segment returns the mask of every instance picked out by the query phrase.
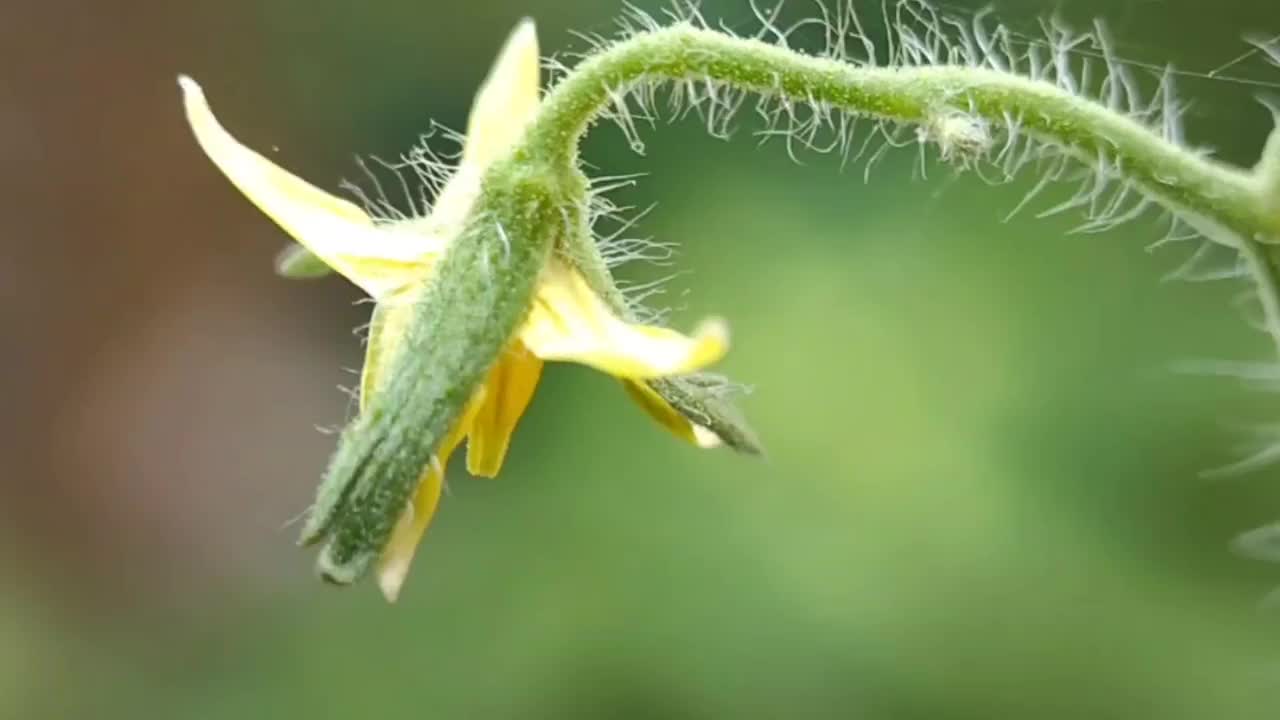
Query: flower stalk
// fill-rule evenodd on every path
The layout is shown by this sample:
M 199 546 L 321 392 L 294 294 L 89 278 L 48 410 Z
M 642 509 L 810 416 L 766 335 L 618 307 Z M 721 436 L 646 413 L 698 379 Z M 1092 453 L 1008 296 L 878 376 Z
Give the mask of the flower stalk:
M 1180 144 L 1176 131 L 1153 129 L 1133 107 L 1133 88 L 1123 77 L 1110 78 L 1111 104 L 1083 97 L 1072 80 L 1053 82 L 1007 70 L 992 51 L 966 34 L 970 62 L 941 62 L 928 53 L 929 42 L 942 43 L 940 28 L 910 46 L 934 61 L 878 65 L 872 49 L 865 63 L 813 55 L 684 23 L 647 29 L 597 49 L 541 97 L 534 25 L 520 24 L 477 97 L 461 162 L 425 218 L 379 218 L 304 183 L 238 143 L 216 123 L 195 81 L 183 79 L 189 118 L 204 149 L 229 179 L 303 245 L 281 255 L 277 270 L 290 277 L 316 277 L 334 269 L 367 291 L 378 303 L 365 367 L 360 414 L 343 434 L 302 535 L 304 544 L 325 543 L 318 565 L 323 578 L 342 585 L 356 581 L 377 563 L 384 592 L 394 600 L 437 499 L 449 454 L 466 438 L 471 473 L 492 477 L 501 465 L 514 427 L 529 401 L 546 360 L 584 363 L 620 378 L 633 398 L 664 427 L 694 445 L 759 453 L 757 439 L 723 395 L 725 382 L 695 373 L 717 361 L 727 349 L 727 329 L 714 319 L 690 336 L 643 324 L 615 281 L 591 229 L 591 191 L 578 157 L 580 141 L 595 121 L 634 91 L 665 82 L 696 82 L 773 99 L 786 111 L 801 104 L 819 113 L 916 126 L 921 140 L 940 145 L 942 158 L 970 168 L 992 152 L 991 128 L 1022 133 L 1159 203 L 1210 240 L 1236 249 L 1260 296 L 1268 332 L 1280 349 L 1280 130 L 1273 134 L 1259 163 L 1251 170 L 1226 165 Z M 918 14 L 918 0 L 901 0 Z
M 710 79 L 741 90 L 790 98 L 797 102 L 824 103 L 850 114 L 923 125 L 943 111 L 970 112 L 1002 126 L 1010 116 L 1022 117 L 1025 130 L 1076 153 L 1085 162 L 1094 162 L 1099 155 L 1117 160 L 1126 177 L 1172 209 L 1204 216 L 1242 235 L 1280 236 L 1280 218 L 1269 214 L 1249 172 L 1205 158 L 1157 134 L 1129 116 L 1050 84 L 992 69 L 955 65 L 876 67 L 811 56 L 758 41 L 679 24 L 637 36 L 614 45 L 581 63 L 551 91 L 524 144 L 532 155 L 574 162 L 580 139 L 600 112 L 611 104 L 613 91 L 644 81 Z

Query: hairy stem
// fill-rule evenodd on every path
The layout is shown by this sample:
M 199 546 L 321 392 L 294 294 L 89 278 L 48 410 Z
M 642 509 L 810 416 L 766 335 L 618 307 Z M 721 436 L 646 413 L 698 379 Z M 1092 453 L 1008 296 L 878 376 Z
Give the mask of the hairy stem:
M 1062 146 L 1086 164 L 1105 162 L 1142 191 L 1177 214 L 1194 219 L 1197 226 L 1215 228 L 1210 238 L 1237 247 L 1245 258 L 1267 312 L 1269 333 L 1280 347 L 1280 272 L 1270 244 L 1280 243 L 1280 211 L 1265 173 L 1277 173 L 1271 162 L 1253 172 L 1222 164 L 1176 144 L 1129 116 L 1054 85 L 1002 71 L 959 65 L 880 67 L 809 56 L 788 49 L 686 25 L 679 25 L 642 34 L 608 47 L 581 63 L 550 92 L 523 145 L 529 155 L 551 159 L 563 168 L 575 167 L 580 140 L 602 112 L 638 82 L 709 80 L 739 89 L 804 103 L 826 105 L 854 115 L 922 125 L 946 113 L 969 113 L 999 127 L 1018 117 L 1021 128 L 1043 142 Z M 572 253 L 589 281 L 617 307 L 624 304 L 598 254 L 579 246 Z
M 800 102 L 826 103 L 849 113 L 911 123 L 925 123 L 947 109 L 973 113 L 1001 126 L 1009 116 L 1021 117 L 1024 128 L 1041 139 L 1067 147 L 1089 162 L 1100 155 L 1117 161 L 1126 177 L 1168 206 L 1207 217 L 1247 238 L 1261 232 L 1280 236 L 1280 219 L 1266 213 L 1251 173 L 1208 160 L 1165 139 L 1129 117 L 1052 85 L 1005 72 L 965 66 L 873 67 L 808 56 L 761 42 L 685 26 L 676 26 L 625 40 L 584 62 L 550 92 L 528 139 L 532 153 L 550 157 L 576 151 L 577 143 L 600 111 L 608 106 L 615 91 L 652 79 L 683 80 L 705 78 L 762 94 L 786 96 Z

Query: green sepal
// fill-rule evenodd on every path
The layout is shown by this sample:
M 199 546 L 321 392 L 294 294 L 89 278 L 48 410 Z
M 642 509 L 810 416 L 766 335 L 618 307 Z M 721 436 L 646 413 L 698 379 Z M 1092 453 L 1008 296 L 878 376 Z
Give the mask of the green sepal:
M 295 243 L 284 248 L 277 255 L 274 262 L 275 271 L 277 275 L 290 279 L 316 279 L 325 277 L 335 272 L 330 266 L 304 246 Z
M 484 190 L 466 231 L 453 241 L 416 299 L 412 320 L 374 395 L 343 434 L 301 535 L 302 544 L 326 542 L 317 562 L 317 572 L 327 581 L 345 585 L 361 580 L 382 553 L 442 440 L 454 428 L 478 387 L 527 315 L 537 281 L 563 226 L 560 208 L 568 201 L 552 172 L 509 160 L 489 169 Z
M 675 409 L 692 422 L 714 432 L 727 447 L 741 453 L 759 456 L 764 454 L 764 449 L 758 438 L 730 397 L 736 386 L 721 376 L 707 373 L 686 376 L 662 378 L 649 381 L 649 386 Z
M 745 454 L 759 456 L 765 454 L 760 441 L 732 400 L 733 390 L 742 387 L 721 376 L 709 372 L 651 380 L 646 383 L 672 407 L 692 422 L 714 432 L 727 447 Z M 572 230 L 566 234 L 558 249 L 564 259 L 577 268 L 593 291 L 620 317 L 634 322 L 636 313 L 616 284 L 592 232 L 588 217 L 580 212 L 570 214 L 568 225 Z M 582 184 L 587 185 L 585 177 L 578 173 Z

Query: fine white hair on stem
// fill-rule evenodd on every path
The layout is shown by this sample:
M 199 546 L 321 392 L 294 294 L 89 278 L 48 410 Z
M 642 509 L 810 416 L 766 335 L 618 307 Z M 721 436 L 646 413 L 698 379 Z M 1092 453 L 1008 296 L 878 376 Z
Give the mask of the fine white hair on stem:
M 754 120 L 751 130 L 762 144 L 779 139 L 796 163 L 809 153 L 838 155 L 841 167 L 861 162 L 864 181 L 891 149 L 913 147 L 920 155 L 918 175 L 928 175 L 930 147 L 940 162 L 994 185 L 1029 178 L 1023 197 L 1004 215 L 1006 220 L 1028 210 L 1039 218 L 1070 212 L 1082 218 L 1073 233 L 1100 233 L 1169 209 L 1154 202 L 1145 188 L 1134 183 L 1120 155 L 1101 143 L 1086 156 L 1026 128 L 1033 124 L 1017 112 L 984 113 L 962 87 L 933 101 L 937 105 L 915 124 L 852 113 L 809 95 L 758 91 L 755 100 L 747 90 L 710 76 L 691 76 L 669 83 L 658 77 L 640 76 L 605 89 L 606 103 L 598 118 L 614 122 L 635 152 L 644 153 L 643 127 L 665 119 L 699 118 L 713 137 L 730 138 L 748 107 Z M 1174 69 L 1125 60 L 1101 20 L 1084 30 L 1074 29 L 1056 17 L 1042 18 L 1032 33 L 1017 31 L 997 20 L 989 8 L 968 14 L 941 11 L 928 0 L 813 0 L 793 13 L 781 0 L 748 0 L 748 23 L 710 22 L 694 0 L 673 0 L 668 8 L 655 14 L 627 4 L 612 34 L 577 33 L 587 49 L 546 59 L 554 86 L 577 65 L 621 42 L 676 26 L 718 30 L 729 35 L 866 68 L 969 67 L 1016 75 L 1102 106 L 1137 123 L 1185 151 L 1208 154 L 1187 146 L 1183 122 L 1186 106 L 1177 95 Z M 443 154 L 433 148 L 435 139 L 461 143 L 459 135 L 433 124 L 419 145 L 394 164 L 376 159 L 360 162 L 369 190 L 347 184 L 375 218 L 388 223 L 429 215 L 431 202 L 455 171 L 458 153 Z M 592 228 L 622 221 L 618 230 L 598 232 L 607 265 L 670 259 L 670 247 L 619 234 L 634 228 L 622 208 L 603 196 L 634 181 L 626 178 L 621 185 L 595 187 L 587 210 Z M 1201 280 L 1239 277 L 1242 263 L 1203 271 L 1203 260 L 1221 253 L 1202 247 L 1171 278 Z M 1214 241 L 1236 248 L 1240 241 L 1229 232 L 1205 232 L 1194 222 L 1195 233 L 1171 232 L 1154 245 Z M 1249 37 L 1256 54 L 1280 65 L 1280 37 Z M 1202 76 L 1215 78 L 1241 62 L 1243 55 Z
M 1280 523 L 1256 529 L 1243 534 L 1235 540 L 1234 547 L 1240 554 L 1251 558 L 1276 562 L 1280 560 Z
M 355 158 L 364 180 L 360 182 L 345 180 L 341 183 L 341 188 L 353 196 L 376 222 L 393 223 L 416 220 L 429 216 L 432 210 L 432 199 L 438 196 L 451 178 L 456 174 L 465 136 L 433 121 L 426 132 L 421 133 L 416 144 L 394 162 L 375 156 Z
M 919 153 L 918 174 L 924 176 L 935 161 L 995 186 L 1020 181 L 1026 189 L 1003 218 L 1026 213 L 1042 218 L 1067 213 L 1080 219 L 1072 233 L 1100 233 L 1153 216 L 1168 221 L 1168 229 L 1150 248 L 1188 244 L 1187 258 L 1167 279 L 1197 282 L 1258 278 L 1259 253 L 1247 249 L 1268 239 L 1234 229 L 1183 205 L 1177 193 L 1161 193 L 1161 185 L 1177 186 L 1142 155 L 1123 152 L 1115 140 L 1136 125 L 1164 141 L 1159 147 L 1194 160 L 1211 154 L 1188 144 L 1183 121 L 1188 105 L 1178 95 L 1175 80 L 1184 74 L 1219 80 L 1253 54 L 1280 66 L 1280 37 L 1249 37 L 1254 49 L 1208 73 L 1193 73 L 1127 60 L 1101 20 L 1081 31 L 1054 17 L 1042 18 L 1033 32 L 1018 31 L 998 21 L 989 9 L 967 14 L 943 12 L 927 0 L 815 0 L 799 13 L 774 0 L 748 0 L 748 24 L 711 22 L 693 1 L 675 0 L 667 10 L 653 14 L 628 5 L 611 34 L 578 33 L 586 48 L 580 53 L 563 53 L 544 62 L 555 86 L 581 66 L 625 44 L 661 33 L 686 38 L 714 29 L 771 58 L 780 49 L 869 70 L 973 69 L 976 75 L 1039 83 L 1048 95 L 1080 100 L 1082 106 L 1125 122 L 1108 126 L 1113 134 L 1094 142 L 1046 128 L 1045 117 L 1033 102 L 992 109 L 993 100 L 962 81 L 933 90 L 923 108 L 888 119 L 870 106 L 844 103 L 818 85 L 786 84 L 779 73 L 755 75 L 750 82 L 735 82 L 731 73 L 649 70 L 598 76 L 599 108 L 593 119 L 612 121 L 632 150 L 644 153 L 644 130 L 658 123 L 696 117 L 713 137 L 729 139 L 742 123 L 762 144 L 777 140 L 797 163 L 812 154 L 834 155 L 842 167 L 860 163 L 864 182 L 892 149 L 907 148 Z M 371 213 L 385 222 L 399 222 L 429 213 L 429 201 L 452 174 L 456 157 L 438 155 L 425 143 L 395 163 L 364 163 L 374 190 L 359 194 Z M 577 209 L 607 270 L 632 261 L 668 264 L 675 248 L 633 233 L 648 211 L 614 201 L 612 193 L 634 186 L 635 176 L 597 179 L 584 206 Z M 1280 310 L 1264 291 L 1244 294 L 1240 307 L 1280 342 Z M 666 289 L 660 283 L 638 283 L 625 289 L 625 305 L 635 316 L 662 317 L 662 312 L 644 309 Z M 1280 182 L 1280 160 L 1269 175 Z M 920 77 L 954 76 L 918 72 Z
M 1038 36 L 1013 32 L 985 9 L 967 18 L 940 12 L 926 0 L 882 0 L 872 12 L 860 11 L 855 0 L 815 0 L 813 13 L 798 20 L 787 19 L 782 1 L 766 7 L 754 0 L 749 3 L 755 28 L 747 30 L 719 23 L 717 30 L 785 48 L 806 48 L 819 55 L 858 66 L 899 68 L 943 65 L 988 68 L 1049 84 L 1133 118 L 1169 140 L 1183 145 L 1183 105 L 1177 98 L 1172 67 L 1153 74 L 1149 68 L 1122 61 L 1101 21 L 1086 31 L 1076 31 L 1057 19 L 1041 20 Z M 1074 209 L 1084 214 L 1081 232 L 1101 232 L 1143 216 L 1153 204 L 1126 181 L 1122 167 L 1105 154 L 1083 165 L 1061 148 L 1025 132 L 1022 117 L 1007 112 L 999 124 L 980 119 L 962 93 L 939 104 L 934 117 L 912 129 L 895 122 L 857 117 L 813 98 L 762 93 L 753 108 L 760 126 L 753 130 L 762 142 L 781 139 L 789 156 L 800 163 L 802 153 L 839 154 L 842 166 L 863 160 L 865 178 L 890 149 L 914 145 L 937 147 L 939 159 L 991 183 L 1007 183 L 1026 173 L 1038 178 L 1018 210 L 1026 208 L 1047 187 L 1074 182 L 1078 189 L 1070 198 L 1041 211 L 1041 217 Z M 749 93 L 705 77 L 674 82 L 665 102 L 669 119 L 697 116 L 714 137 L 729 138 Z M 695 3 L 678 0 L 660 17 L 628 5 L 615 38 L 581 34 L 589 47 L 575 58 L 580 61 L 615 43 L 674 24 L 712 28 Z M 657 114 L 660 83 L 643 79 L 609 90 L 610 106 L 600 117 L 617 124 L 632 147 L 644 147 L 637 130 L 641 122 L 651 123 Z M 560 72 L 568 72 L 563 59 L 552 64 Z
M 1256 34 L 1248 34 L 1245 38 L 1248 43 L 1257 51 L 1267 58 L 1271 64 L 1280 67 L 1280 35 L 1269 37 Z
M 613 193 L 634 187 L 642 175 L 596 177 L 592 182 L 589 194 L 587 222 L 602 261 L 611 271 L 629 264 L 641 264 L 656 267 L 667 268 L 671 266 L 677 251 L 677 243 L 660 241 L 648 236 L 638 236 L 633 234 L 640 223 L 657 207 L 652 204 L 642 208 L 618 204 L 610 197 Z M 674 308 L 656 305 L 654 301 L 667 294 L 669 282 L 682 273 L 667 272 L 656 279 L 629 284 L 618 283 L 632 316 L 639 321 L 661 324 Z
M 642 147 L 638 132 L 643 123 L 652 123 L 660 107 L 671 121 L 698 116 L 713 137 L 730 138 L 746 108 L 754 110 L 754 132 L 762 143 L 780 140 L 787 154 L 799 164 L 806 154 L 838 154 L 841 166 L 862 162 L 864 182 L 891 149 L 913 146 L 920 152 L 919 175 L 927 175 L 930 147 L 940 161 L 992 185 L 1028 180 L 1026 192 L 1005 218 L 1029 211 L 1039 219 L 1066 213 L 1082 218 L 1072 233 L 1101 233 L 1152 216 L 1168 220 L 1168 230 L 1151 247 L 1191 244 L 1187 259 L 1167 279 L 1200 282 L 1252 279 L 1265 286 L 1271 260 L 1252 247 L 1268 239 L 1232 229 L 1152 189 L 1177 182 L 1160 174 L 1137 181 L 1133 158 L 1106 141 L 1067 146 L 1045 131 L 1043 118 L 1009 110 L 992 112 L 990 96 L 975 95 L 963 82 L 935 96 L 923 114 L 913 113 L 909 122 L 882 117 L 857 102 L 851 107 L 829 93 L 820 99 L 775 75 L 772 84 L 758 72 L 746 84 L 723 72 L 624 74 L 607 89 L 608 108 L 597 117 L 615 122 L 631 145 Z M 589 47 L 576 58 L 580 64 L 649 35 L 667 30 L 716 30 L 768 50 L 799 52 L 869 70 L 967 69 L 1019 77 L 1136 124 L 1188 158 L 1207 158 L 1211 151 L 1190 146 L 1183 121 L 1189 105 L 1179 97 L 1176 80 L 1184 75 L 1217 80 L 1249 54 L 1208 73 L 1190 73 L 1125 59 L 1101 20 L 1080 31 L 1056 17 L 1043 18 L 1033 33 L 1017 32 L 997 20 L 989 9 L 966 15 L 942 12 L 926 0 L 882 0 L 878 3 L 815 0 L 816 11 L 798 19 L 780 3 L 750 0 L 750 27 L 720 23 L 713 27 L 691 2 L 676 0 L 672 10 L 657 16 L 629 6 L 617 36 L 582 35 Z M 1240 304 L 1261 328 L 1280 341 L 1280 314 L 1268 289 L 1253 287 Z M 1250 38 L 1258 55 L 1280 65 L 1280 37 Z M 1231 78 L 1235 82 L 1276 87 L 1274 83 Z M 1280 163 L 1273 161 L 1272 178 L 1280 178 Z M 657 90 L 668 88 L 664 107 Z

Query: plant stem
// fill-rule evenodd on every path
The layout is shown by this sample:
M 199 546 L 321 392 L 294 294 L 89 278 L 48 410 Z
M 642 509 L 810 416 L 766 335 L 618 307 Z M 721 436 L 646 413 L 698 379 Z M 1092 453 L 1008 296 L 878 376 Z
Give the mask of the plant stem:
M 1210 239 L 1237 247 L 1247 262 L 1267 313 L 1267 328 L 1280 352 L 1280 274 L 1269 246 L 1280 242 L 1280 215 L 1267 172 L 1279 176 L 1280 134 L 1274 137 L 1265 162 L 1254 172 L 1226 165 L 1174 143 L 1132 117 L 1046 82 L 987 68 L 958 65 L 879 67 L 810 56 L 788 49 L 686 25 L 679 25 L 638 35 L 605 48 L 584 61 L 550 91 L 522 149 L 566 169 L 576 167 L 579 142 L 596 118 L 620 96 L 641 82 L 707 80 L 743 90 L 802 103 L 821 104 L 858 116 L 922 125 L 946 113 L 969 113 L 999 128 L 1017 117 L 1021 128 L 1041 142 L 1061 146 L 1085 164 L 1107 163 L 1123 178 L 1178 215 L 1194 218 L 1196 226 L 1223 230 L 1209 234 Z M 579 247 L 570 252 L 593 287 L 620 310 L 624 303 L 598 253 Z M 587 234 L 572 241 L 589 243 Z
M 971 112 L 1001 126 L 1007 117 L 1020 117 L 1024 128 L 1040 139 L 1069 148 L 1088 163 L 1101 154 L 1116 161 L 1125 177 L 1169 207 L 1205 216 L 1243 236 L 1280 235 L 1280 219 L 1266 212 L 1251 174 L 1201 156 L 1166 139 L 1126 115 L 1047 83 L 1000 71 L 964 66 L 872 67 L 813 57 L 759 42 L 686 26 L 674 26 L 622 41 L 583 62 L 550 92 L 525 144 L 532 155 L 572 161 L 580 138 L 618 91 L 643 81 L 708 79 L 758 93 L 826 104 L 853 114 L 909 123 L 925 123 L 945 110 Z

